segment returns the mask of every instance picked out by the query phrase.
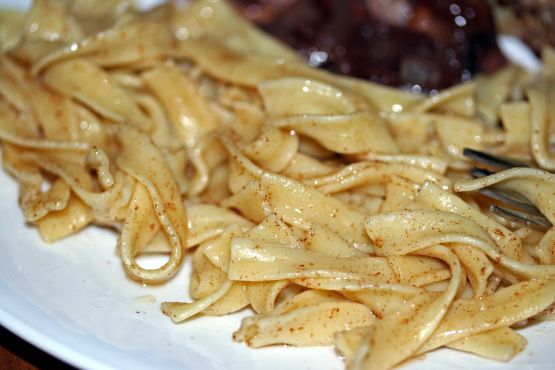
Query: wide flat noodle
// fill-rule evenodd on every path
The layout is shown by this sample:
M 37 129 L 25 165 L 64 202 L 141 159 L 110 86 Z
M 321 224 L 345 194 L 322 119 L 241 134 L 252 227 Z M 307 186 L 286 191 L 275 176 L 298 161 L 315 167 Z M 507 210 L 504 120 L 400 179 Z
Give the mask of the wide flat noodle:
M 385 369 L 390 368 L 412 355 L 433 333 L 442 320 L 455 296 L 461 282 L 461 268 L 455 255 L 445 248 L 437 246 L 432 246 L 419 251 L 420 254 L 434 256 L 439 258 L 448 263 L 452 273 L 452 277 L 447 288 L 441 295 L 429 302 L 425 301 L 414 309 L 402 311 L 397 314 L 381 320 L 365 334 L 361 344 L 353 355 L 349 367 L 355 369 Z
M 314 290 L 308 290 L 284 302 L 273 310 L 243 320 L 241 328 L 233 334 L 236 341 L 245 341 L 252 347 L 260 347 L 272 344 L 308 345 L 324 345 L 333 343 L 333 334 L 339 330 L 366 326 L 374 322 L 374 316 L 367 306 L 346 300 L 338 294 Z
M 162 312 L 178 323 L 203 315 L 224 315 L 242 311 L 245 316 L 232 338 L 255 348 L 273 345 L 335 345 L 349 369 L 387 369 L 442 346 L 505 362 L 523 350 L 527 340 L 517 332 L 523 322 L 552 319 L 555 300 L 555 227 L 536 229 L 503 219 L 488 210 L 492 202 L 477 192 L 489 187 L 521 194 L 555 225 L 553 158 L 553 112 L 555 52 L 544 50 L 544 71 L 536 76 L 512 66 L 432 94 L 418 94 L 334 74 L 308 65 L 293 50 L 252 25 L 223 0 L 174 1 L 141 11 L 129 0 L 36 0 L 26 14 L 0 13 L 0 134 L 3 167 L 19 185 L 19 203 L 27 223 L 34 225 L 45 242 L 54 242 L 93 225 L 107 226 L 120 235 L 114 241 L 127 276 L 141 283 L 158 284 L 168 282 L 182 265 L 186 252 L 193 261 L 189 278 L 175 284 L 188 284 L 188 292 L 162 303 Z M 462 154 L 465 148 L 483 150 L 502 157 L 513 157 L 533 168 L 514 168 L 470 180 L 471 162 Z M 141 266 L 142 256 L 155 254 L 167 259 L 161 267 L 150 269 Z
M 171 251 L 169 260 L 160 268 L 152 270 L 148 270 L 141 267 L 134 261 L 134 244 L 133 231 L 140 232 L 140 224 L 133 221 L 138 210 L 132 205 L 126 221 L 130 232 L 126 232 L 126 225 L 119 240 L 119 247 L 123 262 L 129 274 L 135 279 L 146 282 L 158 282 L 166 279 L 177 271 L 184 252 L 187 238 L 186 213 L 174 180 L 169 169 L 162 167 L 164 160 L 158 150 L 146 136 L 130 126 L 119 128 L 118 137 L 122 145 L 122 152 L 117 161 L 124 171 L 128 173 L 144 186 L 150 197 L 157 218 L 165 232 L 171 244 Z
M 450 343 L 446 346 L 450 348 L 477 354 L 489 358 L 500 361 L 508 361 L 524 349 L 527 343 L 526 339 L 510 328 L 499 328 L 466 337 Z
M 290 128 L 301 134 L 305 135 L 315 140 L 327 149 L 338 153 L 347 154 L 351 154 L 365 152 L 386 153 L 390 154 L 398 152 L 397 144 L 394 141 L 388 131 L 384 120 L 375 114 L 369 113 L 361 113 L 349 115 L 312 115 L 304 113 L 303 115 L 277 120 L 272 123 L 277 126 Z
M 105 115 L 109 119 L 119 122 L 125 122 L 137 126 L 144 130 L 148 130 L 150 125 L 139 108 L 123 89 L 119 88 L 107 73 L 94 64 L 83 59 L 73 59 L 69 61 L 60 63 L 48 69 L 44 76 L 45 80 L 52 88 L 75 98 L 90 106 L 101 115 Z

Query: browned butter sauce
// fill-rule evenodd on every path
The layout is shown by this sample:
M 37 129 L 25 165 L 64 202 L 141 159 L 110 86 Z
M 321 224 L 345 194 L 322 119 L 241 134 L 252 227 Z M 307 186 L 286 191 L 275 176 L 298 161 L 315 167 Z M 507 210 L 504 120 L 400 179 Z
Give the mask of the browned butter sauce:
M 492 14 L 486 2 L 482 0 L 254 0 L 233 0 L 239 11 L 263 29 L 294 48 L 314 66 L 325 68 L 331 71 L 370 80 L 387 85 L 408 87 L 416 91 L 428 91 L 444 88 L 465 81 L 477 72 L 493 72 L 507 62 L 497 46 Z

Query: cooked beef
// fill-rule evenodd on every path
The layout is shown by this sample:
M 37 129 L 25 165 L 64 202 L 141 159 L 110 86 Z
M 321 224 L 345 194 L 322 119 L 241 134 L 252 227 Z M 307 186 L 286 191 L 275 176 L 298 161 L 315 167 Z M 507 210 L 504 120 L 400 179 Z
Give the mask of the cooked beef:
M 465 80 L 478 71 L 491 72 L 506 63 L 497 46 L 492 14 L 486 2 L 482 0 L 289 0 L 285 1 L 271 0 L 234 0 L 240 10 L 260 27 L 294 48 L 312 64 L 336 72 L 394 86 L 406 86 L 424 90 L 444 88 Z

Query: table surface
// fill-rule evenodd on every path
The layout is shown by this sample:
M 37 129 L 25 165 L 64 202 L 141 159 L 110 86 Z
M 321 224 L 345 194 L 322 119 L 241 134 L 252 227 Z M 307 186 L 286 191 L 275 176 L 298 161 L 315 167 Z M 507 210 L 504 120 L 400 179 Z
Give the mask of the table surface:
M 68 370 L 74 370 L 74 368 L 60 361 L 30 344 L 4 328 L 0 326 L 0 370 L 35 370 L 39 369 Z

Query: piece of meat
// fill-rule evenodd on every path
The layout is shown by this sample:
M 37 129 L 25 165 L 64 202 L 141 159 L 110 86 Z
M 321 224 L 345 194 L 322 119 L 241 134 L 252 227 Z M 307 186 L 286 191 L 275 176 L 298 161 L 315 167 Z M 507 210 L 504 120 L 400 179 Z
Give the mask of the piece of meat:
M 344 74 L 358 77 L 389 85 L 413 87 L 418 90 L 428 90 L 444 88 L 465 80 L 478 71 L 491 72 L 503 65 L 506 61 L 497 47 L 492 15 L 487 4 L 481 0 L 289 0 L 285 1 L 271 0 L 233 0 L 245 16 L 276 37 L 294 48 L 313 65 Z

